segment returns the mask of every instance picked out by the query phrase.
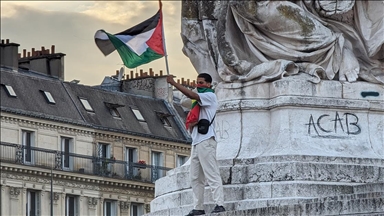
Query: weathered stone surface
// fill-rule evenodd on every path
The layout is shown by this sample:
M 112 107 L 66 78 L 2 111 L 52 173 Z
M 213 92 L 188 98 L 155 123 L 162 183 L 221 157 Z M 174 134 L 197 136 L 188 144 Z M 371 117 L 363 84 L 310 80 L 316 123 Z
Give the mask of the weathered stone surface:
M 384 213 L 383 207 L 384 179 L 384 98 L 364 99 L 361 94 L 354 92 L 347 93 L 345 84 L 332 81 L 322 81 L 319 86 L 301 80 L 281 79 L 271 83 L 265 83 L 254 86 L 243 86 L 233 83 L 219 85 L 218 95 L 220 106 L 216 119 L 216 131 L 218 143 L 218 153 L 220 172 L 224 186 L 225 207 L 229 211 L 221 215 L 328 215 Z M 184 215 L 193 208 L 193 198 L 189 180 L 189 165 L 187 164 L 168 172 L 166 177 L 156 181 L 156 197 L 151 203 L 152 215 Z M 214 205 L 208 185 L 205 192 L 205 211 L 210 213 Z M 363 84 L 358 91 L 376 91 L 382 94 L 382 86 L 371 84 Z M 228 100 L 233 96 L 236 100 Z M 238 94 L 232 92 L 243 92 Z
M 297 198 L 289 199 L 251 200 L 243 200 L 236 203 L 230 203 L 231 209 L 238 209 L 236 210 L 230 210 L 220 213 L 212 214 L 208 213 L 213 209 L 214 205 L 205 205 L 206 216 L 273 216 L 277 215 L 298 216 L 333 215 L 375 215 L 380 216 L 384 214 L 384 192 L 373 192 L 371 193 L 353 194 L 349 195 L 335 196 L 330 196 L 319 198 L 299 199 Z M 182 206 L 177 208 L 162 210 L 146 215 L 149 216 L 155 216 L 164 215 L 175 216 L 186 215 L 193 206 Z
M 360 79 L 373 83 L 383 84 L 383 32 L 384 28 L 382 24 L 383 17 L 381 1 L 327 1 L 315 0 L 307 1 L 303 0 L 293 1 L 240 1 L 236 0 L 216 1 L 183 0 L 181 36 L 184 44 L 183 51 L 188 57 L 198 73 L 210 73 L 216 82 L 241 82 L 247 85 L 272 81 L 287 76 L 299 75 L 295 79 L 303 79 L 318 82 L 322 80 L 338 80 L 342 82 L 354 82 Z

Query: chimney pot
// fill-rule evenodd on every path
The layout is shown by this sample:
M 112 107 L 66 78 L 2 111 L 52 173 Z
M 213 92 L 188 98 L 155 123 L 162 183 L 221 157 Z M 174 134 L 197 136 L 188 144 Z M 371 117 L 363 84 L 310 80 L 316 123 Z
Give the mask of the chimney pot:
M 4 44 L 4 39 L 2 39 L 1 42 L 1 44 Z
M 35 48 L 32 48 L 32 54 L 31 52 L 32 56 L 33 57 L 36 55 L 35 50 Z
M 177 79 L 177 83 L 180 84 L 180 79 Z
M 129 75 L 127 73 L 126 78 L 126 80 L 129 80 Z
M 23 49 L 23 58 L 26 57 L 26 49 Z
M 18 59 L 22 58 L 21 57 L 21 53 L 18 53 Z
M 51 53 L 54 54 L 55 52 L 55 45 L 52 45 L 51 48 Z
M 9 44 L 9 39 L 6 39 L 6 44 Z
M 46 54 L 50 54 L 50 50 L 48 49 L 45 50 Z
M 27 52 L 27 57 L 31 57 L 31 52 Z
M 138 78 L 139 74 L 137 73 L 135 73 L 135 78 Z
M 134 73 L 131 69 L 130 74 L 131 79 L 135 78 L 134 77 Z
M 45 52 L 43 51 L 45 51 L 45 47 L 43 45 L 41 48 L 41 51 Z
M 164 71 L 160 70 L 160 76 L 163 76 L 163 72 Z
M 144 70 L 140 69 L 140 77 L 144 76 L 143 75 L 143 71 Z

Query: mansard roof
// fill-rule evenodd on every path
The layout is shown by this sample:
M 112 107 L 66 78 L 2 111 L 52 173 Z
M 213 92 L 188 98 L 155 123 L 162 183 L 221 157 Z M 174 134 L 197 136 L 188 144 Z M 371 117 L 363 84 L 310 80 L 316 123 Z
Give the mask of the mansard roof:
M 17 73 L 6 67 L 1 67 L 1 111 L 55 121 L 68 123 L 107 131 L 111 131 L 140 136 L 183 143 L 190 143 L 191 139 L 186 131 L 178 113 L 168 101 L 147 96 L 138 95 L 68 82 L 52 77 L 43 75 L 26 70 L 20 69 Z M 10 97 L 4 85 L 12 86 L 17 97 Z M 80 99 L 87 100 L 92 107 L 93 111 L 86 110 Z M 137 118 L 134 113 L 137 109 L 144 119 L 144 121 Z M 45 92 L 49 92 L 53 99 L 54 103 L 48 100 Z M 118 114 L 112 113 L 117 111 Z

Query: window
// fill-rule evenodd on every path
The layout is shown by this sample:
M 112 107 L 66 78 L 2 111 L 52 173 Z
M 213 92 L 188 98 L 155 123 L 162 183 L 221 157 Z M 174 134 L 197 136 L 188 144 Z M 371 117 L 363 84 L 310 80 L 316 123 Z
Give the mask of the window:
M 106 102 L 104 102 L 107 107 L 107 109 L 108 107 L 112 116 L 117 118 L 121 118 L 121 116 L 117 109 L 117 108 L 122 107 L 123 107 L 126 105 L 116 104 Z
M 176 167 L 179 167 L 183 165 L 188 159 L 188 157 L 186 156 L 181 155 L 177 155 Z
M 27 209 L 27 213 L 26 211 L 27 216 L 36 216 L 40 215 L 40 202 L 39 193 L 38 191 L 28 190 L 27 191 L 27 201 L 26 205 Z
M 94 112 L 94 111 L 87 99 L 83 98 L 79 98 L 82 104 L 86 111 L 93 112 Z
M 126 174 L 128 178 L 131 178 L 138 175 L 138 168 L 136 168 L 132 167 L 133 163 L 139 162 L 138 161 L 138 152 L 136 148 L 132 148 L 128 147 L 126 149 L 126 159 L 127 163 L 126 170 Z
M 163 170 L 159 168 L 163 166 L 163 153 L 159 152 L 152 152 L 152 165 L 155 167 L 153 168 L 152 169 L 152 180 L 153 182 L 162 177 L 163 177 Z
M 166 126 L 172 127 L 171 126 L 170 122 L 167 117 L 161 117 L 160 119 L 162 123 Z
M 138 109 L 131 108 L 132 111 L 137 119 L 137 120 L 141 121 L 145 121 L 145 120 L 141 113 Z
M 131 203 L 131 208 L 130 206 L 131 212 L 130 216 L 131 215 L 132 216 L 140 216 L 144 214 L 144 205 L 140 203 Z
M 55 101 L 52 96 L 50 92 L 44 91 L 42 91 L 44 94 L 47 101 L 52 104 L 55 104 Z
M 116 201 L 110 200 L 105 200 L 104 203 L 104 214 L 102 215 L 107 216 L 116 216 L 117 214 L 117 208 Z
M 22 140 L 23 150 L 23 162 L 27 164 L 29 164 L 33 163 L 34 159 L 32 148 L 34 145 L 34 132 L 25 130 L 22 130 Z
M 110 176 L 111 174 L 112 167 L 110 161 L 106 159 L 110 159 L 111 157 L 111 145 L 103 143 L 99 143 L 98 145 L 98 149 L 97 156 L 101 159 L 96 163 L 97 174 L 104 176 Z
M 169 121 L 168 117 L 173 115 L 169 114 L 169 113 L 158 112 L 160 111 L 155 111 L 156 113 L 163 125 L 171 127 L 170 121 Z
M 107 158 L 109 159 L 111 155 L 111 149 L 110 144 L 100 143 L 99 142 L 98 156 L 102 158 Z
M 117 118 L 121 118 L 120 114 L 116 108 L 110 108 L 110 112 L 112 116 Z
M 71 154 L 69 153 L 73 153 L 73 139 L 71 138 L 65 137 L 61 137 L 61 142 L 62 160 L 62 168 L 65 170 L 72 170 L 73 168 L 73 157 L 69 155 Z
M 8 85 L 4 85 L 4 87 L 8 95 L 8 96 L 13 97 L 17 97 L 17 96 L 12 86 Z
M 67 194 L 65 200 L 65 216 L 75 216 L 79 215 L 78 209 L 79 211 L 78 202 L 78 196 L 72 195 Z

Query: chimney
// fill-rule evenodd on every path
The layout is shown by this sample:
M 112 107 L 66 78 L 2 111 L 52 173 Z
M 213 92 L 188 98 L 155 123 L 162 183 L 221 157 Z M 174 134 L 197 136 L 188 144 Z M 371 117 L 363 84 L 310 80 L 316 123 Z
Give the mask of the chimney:
M 141 69 L 139 70 L 140 74 L 136 73 L 136 77 L 133 77 L 133 71 L 131 71 L 131 75 L 130 79 L 122 80 L 121 91 L 133 94 L 147 96 L 159 99 L 169 100 L 170 96 L 171 98 L 172 91 L 167 82 L 165 76 L 153 76 L 154 72 L 150 67 L 149 72 L 145 72 Z M 162 71 L 159 73 L 162 74 Z
M 55 53 L 55 47 L 53 44 L 50 49 L 46 49 L 42 45 L 41 50 L 37 50 L 34 48 L 31 49 L 31 52 L 28 52 L 27 56 L 23 53 L 24 54 L 18 63 L 20 67 L 26 68 L 33 71 L 45 74 L 51 76 L 56 77 L 64 81 L 64 58 L 65 54 L 61 53 Z
M 7 38 L 5 44 L 3 39 L 1 40 L 0 49 L 0 56 L 1 54 L 0 60 L 0 64 L 6 66 L 10 67 L 15 71 L 19 70 L 18 69 L 18 58 L 19 60 L 18 51 L 18 47 L 21 45 L 14 43 L 10 43 L 8 38 Z

